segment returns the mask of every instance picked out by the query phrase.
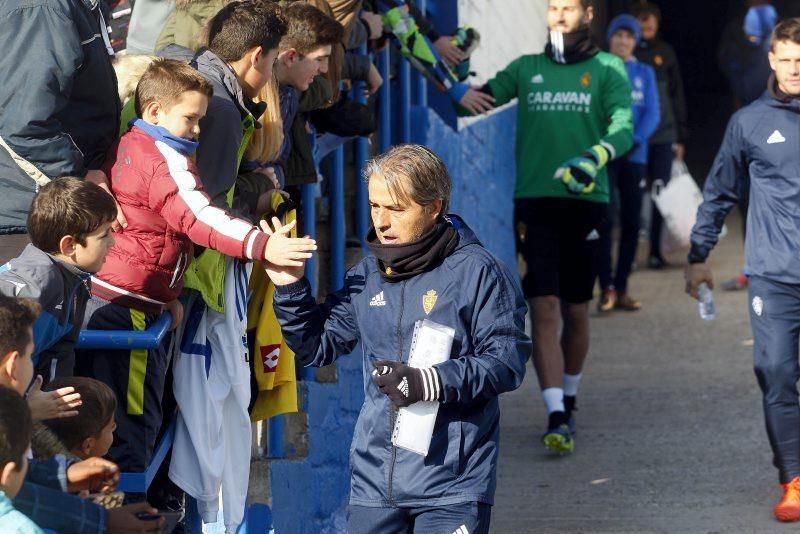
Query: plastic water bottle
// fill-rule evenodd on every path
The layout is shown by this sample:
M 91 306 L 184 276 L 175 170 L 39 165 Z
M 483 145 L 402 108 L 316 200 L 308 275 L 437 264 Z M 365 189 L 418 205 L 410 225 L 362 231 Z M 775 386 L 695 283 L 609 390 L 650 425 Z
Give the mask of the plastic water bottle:
M 716 310 L 712 291 L 706 283 L 701 283 L 698 288 L 698 304 L 699 314 L 702 319 L 708 321 L 714 320 L 716 316 Z

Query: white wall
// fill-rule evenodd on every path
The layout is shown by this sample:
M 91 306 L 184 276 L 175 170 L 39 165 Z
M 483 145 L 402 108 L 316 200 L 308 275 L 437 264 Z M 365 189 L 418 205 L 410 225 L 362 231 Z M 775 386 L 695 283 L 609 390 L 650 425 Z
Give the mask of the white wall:
M 470 83 L 478 85 L 482 84 L 520 55 L 542 52 L 547 39 L 546 18 L 547 0 L 458 0 L 459 25 L 469 25 L 474 27 L 481 33 L 481 45 L 472 56 L 471 69 L 479 75 L 470 79 Z

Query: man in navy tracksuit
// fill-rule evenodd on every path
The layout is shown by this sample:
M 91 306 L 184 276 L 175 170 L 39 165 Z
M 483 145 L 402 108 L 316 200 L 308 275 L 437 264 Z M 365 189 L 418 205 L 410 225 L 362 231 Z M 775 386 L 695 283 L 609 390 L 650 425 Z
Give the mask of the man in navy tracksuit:
M 763 395 L 763 404 L 768 435 L 784 493 L 783 499 L 773 508 L 776 518 L 782 521 L 800 521 L 800 409 L 797 386 L 800 370 L 798 359 L 798 337 L 800 333 L 800 149 L 800 19 L 787 19 L 774 29 L 769 60 L 774 72 L 767 91 L 760 99 L 737 112 L 730 121 L 721 147 L 705 185 L 704 197 L 691 238 L 692 243 L 686 275 L 686 291 L 696 297 L 699 284 L 705 282 L 713 288 L 711 270 L 705 263 L 710 251 L 716 243 L 726 215 L 737 202 L 743 181 L 750 180 L 750 207 L 747 219 L 746 270 L 752 274 L 749 285 L 750 318 L 754 337 L 754 367 Z
M 367 239 L 372 253 L 347 273 L 342 290 L 328 296 L 324 305 L 316 305 L 301 267 L 267 271 L 276 286 L 274 306 L 286 342 L 305 366 L 331 365 L 338 356 L 352 353 L 361 342 L 366 398 L 357 422 L 351 449 L 351 488 L 347 530 L 351 534 L 379 532 L 487 532 L 495 488 L 499 430 L 499 394 L 517 388 L 523 379 L 532 341 L 524 334 L 525 301 L 515 275 L 481 245 L 471 230 L 456 216 L 443 217 L 450 199 L 451 179 L 441 159 L 419 145 L 400 145 L 368 163 L 366 169 L 373 226 Z M 426 456 L 395 447 L 390 439 L 398 408 L 423 400 L 440 402 L 429 450 Z M 427 319 L 456 330 L 448 360 L 425 369 L 406 366 L 417 321 Z

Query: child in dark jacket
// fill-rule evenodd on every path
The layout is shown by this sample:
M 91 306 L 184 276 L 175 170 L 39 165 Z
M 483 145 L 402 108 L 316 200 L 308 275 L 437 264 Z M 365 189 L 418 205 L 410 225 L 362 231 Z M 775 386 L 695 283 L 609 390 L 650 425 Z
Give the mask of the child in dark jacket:
M 75 359 L 74 351 L 89 295 L 89 280 L 92 273 L 99 270 L 113 241 L 111 226 L 117 215 L 117 208 L 111 196 L 97 185 L 77 178 L 66 177 L 55 180 L 44 186 L 33 200 L 27 222 L 27 227 L 31 242 L 19 256 L 0 267 L 0 293 L 11 297 L 26 297 L 38 300 L 42 310 L 34 326 L 34 347 L 33 358 L 36 373 L 42 376 L 45 383 L 57 376 L 72 376 Z
M 280 228 L 270 236 L 247 221 L 233 217 L 227 211 L 212 204 L 212 199 L 205 192 L 192 157 L 198 145 L 199 122 L 204 117 L 213 92 L 211 84 L 197 71 L 185 63 L 168 59 L 155 60 L 139 81 L 135 96 L 137 119 L 109 153 L 106 170 L 113 192 L 128 220 L 128 227 L 118 237 L 105 266 L 93 277 L 92 294 L 85 325 L 91 329 L 114 330 L 144 330 L 165 310 L 171 311 L 173 328 L 181 322 L 182 308 L 177 298 L 183 288 L 184 273 L 193 260 L 195 244 L 235 258 L 270 262 L 276 265 L 300 265 L 316 247 L 313 240 L 287 237 L 294 224 Z M 159 347 L 149 350 L 85 350 L 78 354 L 78 373 L 107 383 L 121 402 L 117 412 L 117 429 L 110 455 L 123 471 L 143 471 L 149 463 L 162 420 L 162 400 L 169 358 L 167 339 Z

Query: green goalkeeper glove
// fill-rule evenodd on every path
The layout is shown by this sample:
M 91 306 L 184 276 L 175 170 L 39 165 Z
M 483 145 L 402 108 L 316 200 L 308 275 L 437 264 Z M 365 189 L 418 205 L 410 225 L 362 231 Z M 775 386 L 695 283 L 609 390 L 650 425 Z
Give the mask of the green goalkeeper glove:
M 553 178 L 559 180 L 566 186 L 569 192 L 576 195 L 585 194 L 589 194 L 594 190 L 596 177 L 609 161 L 609 152 L 604 146 L 597 144 L 579 156 L 571 159 L 558 168 Z

